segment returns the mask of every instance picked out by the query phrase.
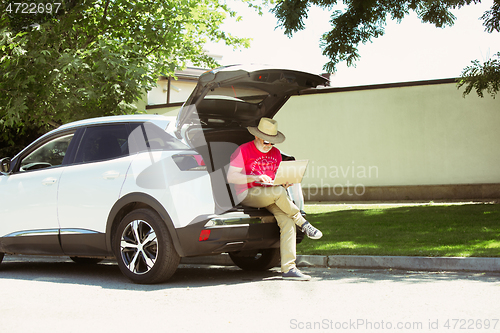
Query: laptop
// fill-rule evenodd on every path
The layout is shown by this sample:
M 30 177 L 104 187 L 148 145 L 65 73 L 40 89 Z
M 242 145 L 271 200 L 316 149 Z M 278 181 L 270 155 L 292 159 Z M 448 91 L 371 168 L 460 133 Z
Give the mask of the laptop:
M 274 186 L 279 186 L 288 182 L 290 184 L 297 184 L 301 183 L 303 177 L 308 164 L 308 160 L 297 160 L 295 161 L 282 161 L 280 164 L 276 173 L 276 177 L 272 183 L 260 182 L 255 182 L 263 185 Z

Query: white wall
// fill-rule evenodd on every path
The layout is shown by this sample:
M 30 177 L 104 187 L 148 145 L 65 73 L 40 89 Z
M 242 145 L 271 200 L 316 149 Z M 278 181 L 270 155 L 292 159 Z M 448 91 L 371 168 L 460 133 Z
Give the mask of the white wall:
M 277 147 L 299 159 L 308 158 L 310 162 L 303 187 L 315 187 L 354 186 L 358 184 L 365 186 L 391 186 L 500 183 L 500 98 L 494 99 L 489 96 L 480 98 L 472 94 L 464 98 L 454 83 L 326 93 L 292 97 L 275 118 L 279 121 L 279 127 L 288 139 Z
M 281 130 L 288 139 L 277 147 L 299 159 L 309 159 L 310 163 L 303 184 L 306 195 L 310 200 L 380 200 L 458 198 L 500 198 L 500 151 L 497 147 L 500 143 L 500 98 L 494 99 L 490 95 L 480 99 L 473 93 L 464 98 L 454 83 L 436 80 L 424 85 L 420 82 L 379 87 L 336 89 L 326 89 L 327 93 L 322 93 L 293 96 L 276 116 Z M 148 113 L 176 115 L 179 107 L 149 108 Z M 318 193 L 317 189 L 330 188 L 336 190 Z M 350 195 L 356 190 L 364 195 Z

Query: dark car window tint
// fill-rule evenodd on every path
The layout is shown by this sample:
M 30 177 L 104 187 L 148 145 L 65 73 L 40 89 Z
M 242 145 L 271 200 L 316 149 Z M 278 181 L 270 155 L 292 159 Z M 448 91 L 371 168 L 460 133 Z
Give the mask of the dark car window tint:
M 217 99 L 239 101 L 243 102 L 252 103 L 259 103 L 265 99 L 269 94 L 269 93 L 259 89 L 246 86 L 230 85 L 232 86 L 226 86 L 218 87 L 214 89 L 207 93 L 205 99 Z
M 28 171 L 50 167 L 62 165 L 67 150 L 72 139 L 74 134 L 69 134 L 52 140 L 44 144 L 36 149 L 27 156 L 23 158 L 21 162 L 20 171 Z
M 132 124 L 132 131 L 130 136 L 131 140 L 129 140 L 131 144 L 130 153 L 135 153 L 150 150 L 181 150 L 190 149 L 189 147 L 154 124 L 152 123 L 144 123 L 142 124 Z
M 75 162 L 79 163 L 97 161 L 116 158 L 128 155 L 129 151 L 128 146 L 128 132 L 126 124 L 120 124 L 116 125 L 109 125 L 90 127 L 86 129 L 77 153 Z

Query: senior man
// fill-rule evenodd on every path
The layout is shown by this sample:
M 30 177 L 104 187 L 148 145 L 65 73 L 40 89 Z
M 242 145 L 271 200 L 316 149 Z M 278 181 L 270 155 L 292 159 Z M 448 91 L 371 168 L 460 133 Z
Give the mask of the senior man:
M 305 220 L 297 206 L 289 199 L 286 189 L 293 184 L 281 184 L 281 186 L 267 186 L 259 183 L 269 183 L 274 179 L 279 165 L 282 159 L 280 151 L 273 145 L 284 142 L 285 136 L 278 129 L 277 121 L 269 118 L 261 118 L 257 127 L 247 127 L 248 131 L 254 135 L 255 139 L 238 147 L 232 155 L 227 177 L 229 183 L 235 184 L 236 196 L 243 205 L 259 208 L 266 207 L 275 217 L 280 230 L 280 249 L 282 278 L 294 280 L 309 280 L 310 276 L 304 274 L 297 269 L 295 264 L 296 258 L 296 224 L 310 239 L 318 239 L 322 237 L 322 233 Z

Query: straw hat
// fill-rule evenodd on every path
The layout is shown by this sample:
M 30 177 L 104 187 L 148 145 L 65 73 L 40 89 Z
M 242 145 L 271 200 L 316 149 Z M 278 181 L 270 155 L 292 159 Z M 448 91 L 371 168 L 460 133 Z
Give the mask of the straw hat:
M 278 126 L 277 121 L 269 118 L 264 117 L 260 119 L 258 127 L 247 127 L 248 131 L 252 134 L 266 141 L 273 143 L 281 143 L 285 141 L 285 137 L 284 134 L 278 131 Z

